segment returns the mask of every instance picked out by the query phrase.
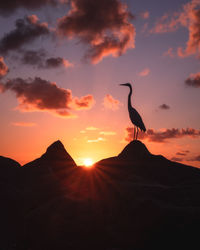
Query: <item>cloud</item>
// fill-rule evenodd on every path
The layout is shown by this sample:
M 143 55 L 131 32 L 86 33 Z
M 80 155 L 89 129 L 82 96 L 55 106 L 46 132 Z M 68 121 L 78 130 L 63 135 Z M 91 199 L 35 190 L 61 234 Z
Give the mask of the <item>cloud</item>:
M 166 104 L 163 104 L 158 107 L 163 110 L 167 110 L 170 109 L 170 106 Z
M 71 0 L 71 8 L 69 12 L 63 17 L 58 20 L 58 24 L 57 28 L 58 34 L 62 37 L 73 38 L 77 38 L 88 46 L 88 50 L 86 53 L 84 58 L 87 60 L 89 59 L 93 64 L 97 63 L 107 56 L 111 55 L 115 57 L 119 56 L 125 53 L 127 49 L 134 48 L 135 46 L 135 27 L 128 21 L 133 17 L 131 13 L 127 10 L 127 6 L 119 0 L 98 0 L 94 1 L 88 0 Z
M 187 154 L 187 152 L 183 151 L 179 152 L 177 152 L 176 155 L 181 156 L 186 156 Z
M 109 94 L 108 94 L 104 97 L 103 104 L 105 108 L 113 110 L 117 110 L 121 104 L 119 100 L 115 99 Z
M 17 50 L 21 48 L 22 46 L 31 42 L 35 39 L 41 36 L 50 34 L 50 32 L 47 23 L 40 23 L 37 16 L 35 15 L 30 15 L 32 16 L 28 16 L 23 19 L 17 19 L 15 24 L 16 28 L 3 36 L 3 37 L 0 41 L 0 53 L 5 54 L 13 50 Z
M 56 68 L 62 66 L 66 67 L 66 68 L 70 67 L 74 67 L 72 66 L 74 65 L 67 60 L 60 57 L 50 57 L 52 58 L 48 58 L 45 63 L 45 66 L 43 67 L 48 68 Z
M 2 93 L 9 90 L 15 93 L 16 96 L 19 103 L 18 109 L 25 112 L 32 111 L 46 111 L 51 112 L 59 116 L 66 117 L 75 117 L 71 112 L 72 110 L 89 109 L 93 106 L 94 100 L 91 95 L 84 96 L 79 99 L 77 97 L 73 97 L 71 90 L 58 87 L 56 83 L 47 81 L 37 77 L 32 79 L 25 80 L 21 78 L 17 78 L 15 79 L 9 80 L 4 84 L 0 84 L 0 89 Z M 90 97 L 88 101 L 88 96 Z
M 61 3 L 68 2 L 65 0 L 61 1 L 55 0 L 1 0 L 0 3 L 0 14 L 3 15 L 9 15 L 13 13 L 16 9 L 21 8 L 30 9 L 30 10 L 34 9 L 38 9 L 42 7 L 43 6 L 50 5 L 54 6 L 58 4 L 59 2 Z
M 106 139 L 104 138 L 100 137 L 96 139 L 90 139 L 86 141 L 89 143 L 99 142 L 106 141 Z
M 188 29 L 188 40 L 184 49 L 180 47 L 178 48 L 177 53 L 179 57 L 185 57 L 191 55 L 197 54 L 199 57 L 200 53 L 200 8 L 199 10 L 200 5 L 200 1 L 198 0 L 193 0 L 188 3 L 183 5 L 182 10 L 183 11 L 176 12 L 170 15 L 171 14 L 166 14 L 161 17 L 156 23 L 153 29 L 150 30 L 150 33 L 163 33 L 176 31 L 179 27 L 184 27 Z
M 173 48 L 169 48 L 166 52 L 163 53 L 164 56 L 170 56 L 168 57 L 174 58 L 175 56 L 174 51 L 173 53 Z
M 36 126 L 36 123 L 26 122 L 15 122 L 11 123 L 13 126 L 22 127 L 31 127 Z
M 188 86 L 197 88 L 200 87 L 200 72 L 199 72 L 195 74 L 191 74 L 185 81 L 185 84 Z
M 21 59 L 21 62 L 26 65 L 33 65 L 40 69 L 40 68 L 47 69 L 57 68 L 62 66 L 66 68 L 71 67 L 74 65 L 67 60 L 63 58 L 59 57 L 51 57 L 46 59 L 46 51 L 42 49 L 39 50 L 22 50 L 19 52 L 23 55 Z
M 103 131 L 99 132 L 100 135 L 109 136 L 117 135 L 116 134 L 116 132 L 112 131 Z
M 148 68 L 146 68 L 140 72 L 139 75 L 140 76 L 144 77 L 145 76 L 149 75 L 150 71 L 150 69 Z
M 4 58 L 2 57 L 0 57 L 0 78 L 4 77 L 9 71 L 8 67 L 7 66 L 4 61 Z
M 153 129 L 149 129 L 145 132 L 147 133 L 141 132 L 139 132 L 139 134 L 138 138 L 141 139 L 146 139 L 151 142 L 163 143 L 168 142 L 168 139 L 177 139 L 182 138 L 187 136 L 195 139 L 200 137 L 200 130 L 192 129 L 194 128 L 178 129 L 173 128 L 171 129 L 164 129 L 161 131 L 156 131 Z M 128 141 L 132 141 L 133 139 L 133 128 L 131 127 L 127 127 L 126 130 L 126 135 L 125 140 Z
M 23 64 L 30 65 L 37 65 L 38 67 L 42 67 L 44 58 L 46 56 L 46 52 L 42 49 L 38 50 L 21 50 L 20 53 L 21 54 L 23 55 L 21 59 L 21 61 Z
M 98 128 L 91 126 L 90 126 L 86 128 L 86 130 L 93 131 L 99 130 L 98 129 Z
M 200 163 L 200 155 L 196 155 L 198 156 L 194 156 L 194 157 L 187 160 L 191 161 L 199 161 Z
M 86 109 L 90 109 L 95 103 L 95 101 L 92 95 L 86 95 L 88 96 L 84 96 L 80 98 L 75 97 L 73 100 L 73 105 L 75 108 L 75 109 L 79 110 Z
M 144 19 L 148 19 L 150 15 L 149 11 L 145 11 L 141 13 L 140 16 Z
M 172 157 L 171 160 L 174 161 L 179 162 L 183 161 L 183 158 L 177 157 Z

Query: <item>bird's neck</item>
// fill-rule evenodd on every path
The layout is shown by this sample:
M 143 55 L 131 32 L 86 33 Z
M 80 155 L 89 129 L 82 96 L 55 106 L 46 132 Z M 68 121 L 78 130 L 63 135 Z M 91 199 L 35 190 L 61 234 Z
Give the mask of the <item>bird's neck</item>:
M 130 87 L 130 91 L 128 97 L 128 108 L 132 107 L 131 102 L 132 91 L 132 87 Z

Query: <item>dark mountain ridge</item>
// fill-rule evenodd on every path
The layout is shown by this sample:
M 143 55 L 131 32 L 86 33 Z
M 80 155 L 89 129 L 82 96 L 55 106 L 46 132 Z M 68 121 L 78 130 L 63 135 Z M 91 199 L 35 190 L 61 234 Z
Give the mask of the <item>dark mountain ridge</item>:
M 200 223 L 200 170 L 196 168 L 171 161 L 159 155 L 152 155 L 141 141 L 131 141 L 119 155 L 97 162 L 93 168 L 89 169 L 77 166 L 60 141 L 56 141 L 48 147 L 45 153 L 39 158 L 21 167 L 18 163 L 13 160 L 0 156 L 0 193 L 3 204 L 0 209 L 1 229 L 2 240 L 0 244 L 0 249 L 38 250 L 73 249 L 79 250 L 84 249 L 110 250 L 116 249 L 120 250 L 133 249 L 179 249 L 183 247 L 194 249 L 198 243 L 198 227 Z

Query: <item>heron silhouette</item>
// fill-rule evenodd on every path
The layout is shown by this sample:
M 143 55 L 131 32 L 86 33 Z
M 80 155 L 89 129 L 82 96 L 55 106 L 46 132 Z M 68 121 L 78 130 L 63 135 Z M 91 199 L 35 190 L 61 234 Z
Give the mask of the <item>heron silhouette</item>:
M 134 125 L 134 134 L 133 139 L 137 140 L 138 134 L 138 128 L 140 128 L 140 130 L 145 132 L 146 130 L 145 126 L 142 119 L 140 115 L 135 108 L 132 107 L 131 102 L 132 91 L 132 87 L 130 83 L 126 83 L 124 84 L 119 84 L 122 86 L 126 86 L 130 88 L 130 91 L 128 97 L 128 106 L 129 116 L 131 121 Z

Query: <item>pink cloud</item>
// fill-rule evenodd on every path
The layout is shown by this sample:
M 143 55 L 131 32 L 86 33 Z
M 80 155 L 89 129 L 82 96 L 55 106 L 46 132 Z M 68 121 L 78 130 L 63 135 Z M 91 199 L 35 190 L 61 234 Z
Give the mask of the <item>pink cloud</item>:
M 200 53 L 200 8 L 199 10 L 200 5 L 200 1 L 198 0 L 193 0 L 188 3 L 183 5 L 182 10 L 183 11 L 176 12 L 170 15 L 171 14 L 166 14 L 164 15 L 158 20 L 153 29 L 150 30 L 150 33 L 163 33 L 176 31 L 180 26 L 184 27 L 188 29 L 188 40 L 186 44 L 185 48 L 178 47 L 177 54 L 180 57 L 184 57 L 197 54 L 199 57 Z
M 0 57 L 0 78 L 1 78 L 7 74 L 9 70 L 7 66 L 4 61 L 4 58 L 2 57 Z
M 142 70 L 139 74 L 140 76 L 144 77 L 148 75 L 149 75 L 150 71 L 150 69 L 148 68 L 146 68 Z
M 117 110 L 119 107 L 121 103 L 120 104 L 119 100 L 115 99 L 109 94 L 107 94 L 104 98 L 103 104 L 105 108 L 113 110 Z
M 0 86 L 1 93 L 9 90 L 15 93 L 16 96 L 19 103 L 18 109 L 25 112 L 30 111 L 47 111 L 63 117 L 74 117 L 74 115 L 70 112 L 74 110 L 86 109 L 90 109 L 94 103 L 94 99 L 92 95 L 84 96 L 80 98 L 72 96 L 71 90 L 63 88 L 58 87 L 56 83 L 47 81 L 38 77 L 31 79 L 25 80 L 21 78 L 17 78 L 15 79 L 9 80 L 4 84 L 1 83 Z
M 163 143 L 168 142 L 169 139 L 177 139 L 185 137 L 198 138 L 200 137 L 200 130 L 192 129 L 194 128 L 178 129 L 173 128 L 171 129 L 165 129 L 161 131 L 156 131 L 153 129 L 149 129 L 145 132 L 147 133 L 139 132 L 138 138 L 141 139 L 146 139 L 151 142 Z M 126 130 L 126 135 L 125 140 L 128 141 L 132 141 L 133 139 L 133 128 L 131 127 L 127 127 Z
M 145 11 L 140 14 L 143 19 L 148 19 L 150 15 L 149 11 Z
M 36 123 L 28 122 L 12 122 L 13 127 L 14 126 L 21 127 L 31 127 L 36 126 Z
M 168 56 L 172 58 L 176 57 L 175 56 L 174 51 L 173 53 L 173 48 L 169 48 L 166 52 L 165 51 L 163 55 L 166 56 Z
M 111 55 L 115 57 L 119 56 L 126 52 L 127 49 L 135 48 L 135 27 L 128 21 L 133 17 L 131 13 L 127 11 L 127 6 L 119 0 L 97 0 L 93 1 L 83 0 L 71 0 L 71 8 L 67 14 L 63 17 L 58 20 L 58 28 L 57 26 L 58 33 L 61 37 L 72 38 L 77 38 L 87 45 L 89 49 L 88 50 L 85 55 L 85 59 L 89 59 L 94 64 L 99 62 L 105 57 Z

